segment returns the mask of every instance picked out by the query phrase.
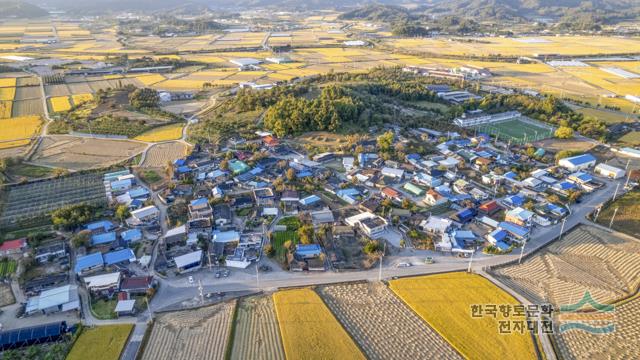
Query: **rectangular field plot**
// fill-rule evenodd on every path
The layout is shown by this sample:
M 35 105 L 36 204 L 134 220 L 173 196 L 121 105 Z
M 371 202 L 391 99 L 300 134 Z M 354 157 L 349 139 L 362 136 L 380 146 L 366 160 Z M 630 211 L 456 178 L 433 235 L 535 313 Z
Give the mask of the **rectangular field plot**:
M 289 359 L 364 359 L 363 355 L 353 341 L 325 305 L 322 300 L 313 290 L 306 288 L 281 291 L 273 294 L 273 298 L 286 356 Z
M 480 133 L 486 133 L 498 137 L 498 140 L 508 142 L 510 141 L 513 144 L 523 144 L 548 138 L 553 137 L 553 133 L 554 129 L 550 126 L 527 119 L 517 119 L 506 121 L 479 125 L 474 128 Z
M 66 205 L 82 203 L 88 203 L 100 206 L 106 205 L 106 196 L 101 173 L 90 173 L 59 178 L 15 186 L 7 188 L 6 200 L 0 219 L 0 227 L 13 227 L 36 220 L 41 219 L 54 210 Z
M 361 283 L 359 284 L 345 284 L 325 286 L 319 289 L 320 294 L 328 306 L 351 335 L 359 344 L 369 359 L 425 359 L 429 358 L 448 359 L 463 359 L 460 355 L 439 335 L 397 297 L 383 283 Z M 413 345 L 408 347 L 408 342 Z
M 256 296 L 247 298 L 241 301 L 237 309 L 236 325 L 234 337 L 234 342 L 231 354 L 231 360 L 257 359 L 271 360 L 285 359 L 284 352 L 272 300 L 270 296 Z
M 219 359 L 224 359 L 230 331 L 235 302 L 228 302 L 193 310 L 182 311 L 163 314 L 158 316 L 154 324 L 144 351 L 141 357 L 142 360 L 164 360 Z
M 94 360 L 116 360 L 120 358 L 121 353 L 127 342 L 128 337 L 134 325 L 128 324 L 98 326 L 91 328 L 85 328 L 74 344 L 66 359 L 71 360 L 87 359 L 87 354 L 91 354 L 90 358 Z
M 477 275 L 457 272 L 394 280 L 390 281 L 390 288 L 435 330 L 467 359 L 536 359 L 536 351 L 532 338 L 525 325 L 524 333 L 517 332 L 508 334 L 501 334 L 499 320 L 516 321 L 523 321 L 524 317 L 513 314 L 507 319 L 499 311 L 495 317 L 488 315 L 480 317 L 471 317 L 472 305 L 477 304 L 484 307 L 489 304 L 504 305 L 518 305 L 518 301 L 483 277 Z

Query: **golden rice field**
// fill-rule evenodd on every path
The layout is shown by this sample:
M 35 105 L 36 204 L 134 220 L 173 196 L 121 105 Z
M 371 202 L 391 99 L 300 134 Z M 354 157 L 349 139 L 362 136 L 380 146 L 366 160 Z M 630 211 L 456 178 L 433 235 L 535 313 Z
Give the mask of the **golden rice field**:
M 166 78 L 159 74 L 149 74 L 151 75 L 146 75 L 136 76 L 135 78 L 140 81 L 140 82 L 146 86 L 149 86 L 154 84 L 166 80 L 164 79 Z
M 0 87 L 15 87 L 16 85 L 16 78 L 0 78 Z
M 163 126 L 157 127 L 146 132 L 136 137 L 135 140 L 143 141 L 148 142 L 159 142 L 164 141 L 177 140 L 181 138 L 184 125 L 185 124 L 179 123 Z
M 390 281 L 390 288 L 435 330 L 467 359 L 536 359 L 536 353 L 531 336 L 525 327 L 525 333 L 499 334 L 499 320 L 505 319 L 499 312 L 497 317 L 488 316 L 477 318 L 471 317 L 471 305 L 476 304 L 516 305 L 518 303 L 513 297 L 497 287 L 488 280 L 480 276 L 466 273 L 448 273 L 395 280 Z M 523 320 L 512 317 L 508 320 Z
M 94 95 L 86 93 L 88 94 L 78 94 L 72 95 L 72 100 L 74 105 L 77 106 L 79 105 L 93 100 L 93 96 Z
M 98 326 L 91 328 L 85 328 L 74 344 L 66 359 L 69 360 L 75 360 L 86 359 L 89 353 L 92 360 L 118 360 L 126 344 L 128 338 L 133 328 L 133 324 L 120 324 L 118 325 L 112 325 Z
M 292 359 L 364 359 L 363 355 L 353 341 L 325 305 L 322 300 L 312 289 L 303 289 L 285 290 L 273 294 L 273 298 L 286 357 Z
M 0 101 L 11 101 L 15 98 L 16 88 L 14 87 L 3 87 L 5 88 L 0 88 Z
M 49 99 L 51 106 L 52 111 L 55 112 L 62 112 L 70 110 L 72 106 L 69 100 L 68 96 L 55 96 L 57 97 L 52 97 Z
M 0 101 L 0 119 L 6 118 L 10 118 L 12 115 L 12 106 L 13 102 L 11 101 Z
M 41 124 L 41 120 L 39 116 L 27 116 L 25 117 L 19 117 L 4 119 L 0 119 L 0 148 L 8 148 L 23 145 L 29 142 L 29 139 L 37 133 Z

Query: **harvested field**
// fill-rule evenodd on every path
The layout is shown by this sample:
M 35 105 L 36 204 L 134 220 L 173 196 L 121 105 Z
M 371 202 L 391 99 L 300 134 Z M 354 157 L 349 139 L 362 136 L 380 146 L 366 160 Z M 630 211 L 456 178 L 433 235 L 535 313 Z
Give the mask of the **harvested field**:
M 390 281 L 390 288 L 436 331 L 467 359 L 533 359 L 537 357 L 532 337 L 526 329 L 522 333 L 500 334 L 499 329 L 499 321 L 505 319 L 499 311 L 495 318 L 491 315 L 478 318 L 471 317 L 471 306 L 475 304 L 518 305 L 517 300 L 481 276 L 458 272 L 424 276 Z M 512 314 L 508 319 L 512 321 L 525 320 Z
M 144 150 L 146 146 L 140 143 L 124 140 L 114 140 L 66 136 L 48 136 L 42 140 L 32 158 L 32 162 L 39 165 L 59 167 L 76 170 L 105 167 L 119 162 L 125 160 L 138 154 Z
M 618 142 L 622 143 L 627 146 L 631 145 L 632 146 L 636 146 L 640 145 L 640 131 L 631 131 L 618 139 Z
M 19 117 L 36 115 L 40 115 L 44 114 L 43 103 L 41 99 L 34 99 L 30 100 L 14 101 L 13 103 L 13 107 L 12 111 L 13 117 Z
M 29 86 L 39 86 L 40 84 L 38 78 L 34 77 L 22 77 L 16 79 L 17 81 L 17 85 L 18 87 Z
M 238 306 L 233 348 L 231 355 L 231 359 L 243 360 L 248 359 L 274 359 L 285 359 L 284 352 L 271 296 L 256 296 L 243 299 Z
M 286 356 L 289 359 L 364 359 L 363 355 L 348 334 L 334 317 L 318 295 L 310 288 L 279 291 L 273 295 L 274 302 Z
M 145 160 L 140 166 L 146 168 L 161 168 L 166 166 L 167 162 L 172 162 L 185 156 L 188 151 L 188 146 L 183 143 L 176 141 L 153 145 L 148 151 Z
M 225 352 L 230 331 L 235 302 L 228 302 L 198 309 L 164 314 L 157 316 L 141 360 L 156 360 L 165 359 L 169 360 L 214 359 L 224 359 Z
M 567 234 L 559 241 L 555 242 L 521 264 L 498 268 L 494 272 L 498 279 L 535 303 L 542 303 L 546 299 L 555 305 L 571 304 L 580 299 L 587 290 L 597 302 L 610 303 L 618 299 L 629 296 L 635 292 L 640 284 L 640 242 L 626 236 L 612 233 L 594 226 L 580 225 Z
M 45 88 L 45 92 L 47 96 L 53 96 L 51 97 L 62 96 L 67 96 L 71 95 L 71 93 L 68 88 L 67 85 L 63 84 L 58 84 L 60 85 L 46 85 Z
M 15 99 L 16 100 L 40 99 L 41 98 L 41 94 L 40 89 L 38 86 L 30 86 L 26 87 L 20 87 L 16 88 L 16 92 Z
M 624 114 L 617 112 L 609 110 L 596 109 L 592 108 L 581 108 L 576 111 L 587 116 L 593 117 L 603 121 L 608 124 L 613 124 L 627 122 L 634 122 L 637 118 L 636 116 L 628 114 Z
M 547 139 L 539 141 L 534 143 L 535 146 L 544 148 L 555 152 L 563 150 L 580 151 L 586 151 L 594 147 L 596 145 L 591 142 L 586 140 L 572 139 L 558 139 L 555 138 L 551 139 Z
M 640 295 L 615 307 L 615 332 L 607 334 L 594 334 L 584 331 L 575 329 L 553 336 L 558 346 L 561 357 L 565 359 L 640 359 L 640 329 L 638 325 L 640 321 Z M 603 322 L 598 312 L 590 314 L 581 314 L 580 319 L 592 326 L 606 326 L 610 322 Z
M 79 360 L 86 359 L 89 353 L 92 360 L 116 360 L 120 358 L 121 353 L 125 346 L 130 333 L 133 328 L 133 324 L 122 324 L 116 325 L 97 326 L 92 328 L 85 328 L 74 344 L 66 359 L 69 360 Z
M 424 359 L 428 358 L 439 359 L 458 359 L 462 358 L 447 342 L 410 309 L 382 283 L 337 284 L 321 287 L 318 291 L 337 318 L 358 343 L 369 359 Z

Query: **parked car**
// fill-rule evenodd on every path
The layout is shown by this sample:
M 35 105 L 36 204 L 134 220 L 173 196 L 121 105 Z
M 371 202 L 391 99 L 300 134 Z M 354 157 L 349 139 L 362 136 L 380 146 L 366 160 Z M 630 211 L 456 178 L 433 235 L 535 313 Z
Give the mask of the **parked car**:
M 193 276 L 189 276 L 188 279 L 189 284 L 194 284 L 194 280 Z
M 395 266 L 398 268 L 410 267 L 412 266 L 411 263 L 403 262 L 399 263 Z
M 425 264 L 433 264 L 435 261 L 433 257 L 429 256 L 430 257 L 426 257 L 424 261 Z

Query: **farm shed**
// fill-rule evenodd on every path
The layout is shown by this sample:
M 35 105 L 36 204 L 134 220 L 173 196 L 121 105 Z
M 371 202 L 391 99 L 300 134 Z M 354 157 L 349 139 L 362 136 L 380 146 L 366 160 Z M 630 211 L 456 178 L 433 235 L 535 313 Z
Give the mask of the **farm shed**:
M 187 234 L 186 225 L 182 225 L 168 230 L 165 235 L 164 238 L 165 244 L 169 244 L 180 243 L 184 242 L 186 239 Z
M 425 192 L 425 190 L 409 182 L 404 185 L 403 188 L 404 189 L 412 194 L 416 196 L 422 196 Z
M 584 154 L 576 156 L 562 159 L 561 159 L 558 164 L 563 167 L 571 171 L 577 171 L 587 169 L 595 165 L 597 159 L 593 155 L 589 154 Z
M 119 300 L 116 305 L 114 311 L 117 315 L 118 317 L 121 316 L 133 316 L 135 313 L 134 306 L 135 308 L 135 300 Z
M 302 260 L 307 259 L 314 258 L 320 256 L 321 252 L 322 252 L 321 247 L 317 244 L 308 244 L 306 245 L 300 244 L 296 246 L 296 251 L 295 253 L 297 258 Z
M 123 240 L 128 243 L 132 242 L 136 242 L 142 240 L 142 231 L 139 229 L 132 229 L 122 232 L 120 235 L 122 239 Z
M 114 242 L 116 239 L 116 233 L 114 232 L 109 232 L 105 233 L 97 234 L 91 236 L 91 245 L 93 246 L 110 244 Z
M 121 272 L 116 272 L 112 273 L 102 274 L 84 278 L 85 285 L 88 290 L 94 293 L 107 294 L 111 294 L 118 290 L 120 284 L 121 276 Z
M 202 250 L 198 250 L 193 252 L 183 255 L 175 257 L 174 260 L 178 273 L 184 273 L 197 270 L 201 267 L 202 254 Z
M 596 166 L 594 170 L 595 173 L 612 179 L 618 179 L 624 177 L 626 173 L 625 170 L 612 166 L 602 163 Z
M 300 204 L 304 206 L 309 206 L 314 204 L 321 200 L 317 195 L 311 195 L 309 196 L 299 200 Z
M 52 323 L 23 328 L 0 332 L 0 350 L 5 351 L 11 349 L 16 349 L 32 345 L 58 341 L 68 330 L 66 321 Z
M 44 314 L 48 314 L 58 312 L 62 312 L 79 309 L 80 305 L 78 294 L 77 286 L 73 285 L 66 285 L 41 292 L 40 295 L 33 297 L 27 299 L 27 303 L 25 309 L 25 313 L 30 314 L 34 314 L 40 312 Z

